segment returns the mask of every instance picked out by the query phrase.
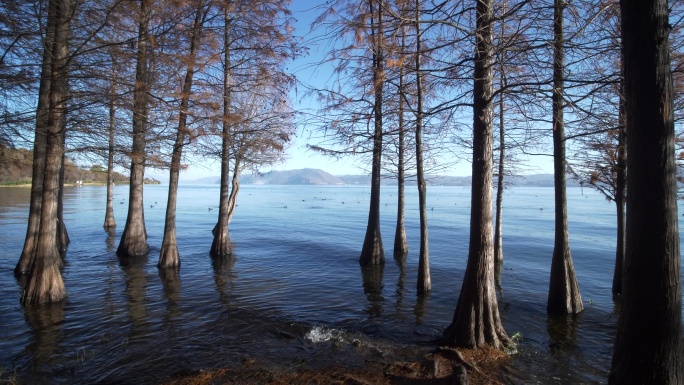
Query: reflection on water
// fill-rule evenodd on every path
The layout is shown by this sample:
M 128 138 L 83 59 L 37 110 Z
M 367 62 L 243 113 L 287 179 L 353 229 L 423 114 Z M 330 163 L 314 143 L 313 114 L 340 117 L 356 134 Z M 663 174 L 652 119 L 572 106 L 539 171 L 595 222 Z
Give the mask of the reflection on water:
M 423 324 L 423 319 L 425 315 L 428 308 L 430 294 L 429 292 L 421 295 L 417 295 L 416 302 L 414 309 L 414 314 L 416 318 L 416 324 L 419 325 Z
M 365 307 L 365 312 L 371 317 L 378 317 L 382 315 L 384 298 L 382 294 L 383 286 L 382 281 L 384 272 L 384 268 L 383 264 L 378 266 L 369 266 L 361 267 L 361 271 L 362 275 L 364 292 L 367 298 L 368 302 Z
M 214 273 L 214 278 L 216 286 L 217 292 L 218 290 L 220 302 L 225 305 L 230 305 L 230 296 L 233 286 L 233 282 L 236 276 L 233 272 L 233 268 L 235 264 L 236 256 L 234 255 L 212 258 L 212 266 Z
M 107 250 L 108 252 L 112 252 L 116 250 L 116 239 L 117 241 L 116 234 L 116 229 L 114 228 L 106 228 L 105 230 L 107 233 L 106 244 Z
M 132 336 L 143 336 L 146 331 L 146 324 L 148 320 L 147 307 L 145 297 L 147 290 L 147 273 L 144 268 L 148 261 L 148 255 L 133 257 L 119 257 L 119 262 L 122 270 L 125 274 L 125 293 L 127 297 L 128 315 L 133 325 L 133 332 Z
M 429 296 L 415 297 L 418 257 L 411 255 L 380 267 L 359 269 L 357 255 L 367 213 L 366 187 L 338 187 L 248 186 L 230 229 L 237 253 L 227 258 L 212 259 L 209 254 L 216 214 L 207 211 L 207 202 L 217 201 L 217 186 L 180 186 L 177 222 L 179 250 L 183 256 L 182 270 L 157 270 L 155 252 L 148 257 L 123 259 L 116 256 L 116 231 L 103 232 L 102 223 L 106 202 L 105 187 L 66 188 L 65 217 L 72 240 L 63 274 L 69 296 L 65 304 L 37 312 L 19 306 L 20 284 L 11 274 L 25 239 L 29 189 L 0 189 L 0 320 L 3 336 L 0 340 L 0 368 L 18 372 L 22 383 L 160 383 L 180 371 L 240 367 L 246 358 L 254 358 L 277 369 L 288 370 L 302 365 L 353 364 L 362 367 L 368 359 L 390 359 L 395 354 L 412 354 L 439 336 L 452 319 L 466 264 L 468 239 L 469 189 L 434 187 L 429 194 L 435 208 L 431 225 L 431 272 L 433 288 Z M 523 335 L 518 354 L 511 362 L 511 371 L 521 384 L 604 383 L 609 366 L 616 319 L 607 272 L 614 266 L 614 208 L 599 197 L 594 201 L 569 192 L 569 207 L 582 205 L 582 215 L 569 214 L 575 266 L 587 306 L 579 317 L 550 319 L 545 310 L 553 238 L 552 189 L 512 190 L 507 200 L 506 262 L 497 275 L 500 310 L 507 333 Z M 146 212 L 146 225 L 152 250 L 162 242 L 166 186 L 146 186 L 145 199 L 157 207 Z M 417 205 L 407 204 L 407 230 L 409 246 L 419 244 Z M 318 342 L 307 341 L 305 335 L 315 329 L 341 338 Z M 115 187 L 115 201 L 127 199 L 127 186 Z M 118 223 L 125 221 L 125 205 L 115 205 Z M 390 234 L 394 223 L 386 219 L 384 231 Z M 391 206 L 384 216 L 396 215 Z M 310 210 L 312 199 L 320 209 Z M 393 286 L 384 291 L 384 279 Z
M 32 337 L 30 343 L 25 347 L 25 351 L 38 366 L 48 364 L 54 359 L 54 355 L 59 353 L 58 346 L 63 337 L 63 333 L 61 329 L 65 316 L 65 301 L 40 307 L 24 307 L 23 310 L 25 319 L 32 332 Z

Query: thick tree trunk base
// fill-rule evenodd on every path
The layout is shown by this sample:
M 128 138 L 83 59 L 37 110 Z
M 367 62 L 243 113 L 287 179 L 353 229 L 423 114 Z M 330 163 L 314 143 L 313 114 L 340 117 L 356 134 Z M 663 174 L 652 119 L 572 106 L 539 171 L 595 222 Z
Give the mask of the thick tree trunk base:
M 107 210 L 107 211 L 103 227 L 106 229 L 112 229 L 116 228 L 116 221 L 112 211 Z
M 549 288 L 549 293 L 547 305 L 547 312 L 550 314 L 576 314 L 580 312 L 584 309 L 575 273 L 571 255 L 568 249 L 564 248 L 564 251 L 558 252 L 554 250 Z
M 62 259 L 60 254 L 56 247 L 52 247 L 47 250 L 47 254 L 39 258 L 35 258 L 35 262 L 31 269 L 21 301 L 25 305 L 39 305 L 58 302 L 64 300 L 67 295 L 64 283 L 61 275 Z
M 117 255 L 121 257 L 137 257 L 146 256 L 150 250 L 146 241 L 146 237 L 142 236 L 135 237 L 127 235 L 125 230 L 123 235 L 118 248 L 117 249 Z
M 211 258 L 221 258 L 230 257 L 233 252 L 233 245 L 230 239 L 229 234 L 227 230 L 219 231 L 218 224 L 212 232 L 214 233 L 214 237 L 210 251 Z
M 359 260 L 360 266 L 377 266 L 384 265 L 385 259 L 381 234 L 379 228 L 368 228 Z
M 163 242 L 157 267 L 161 269 L 168 268 L 178 268 L 181 264 L 177 244 L 174 236 L 174 240 L 170 241 L 163 241 Z

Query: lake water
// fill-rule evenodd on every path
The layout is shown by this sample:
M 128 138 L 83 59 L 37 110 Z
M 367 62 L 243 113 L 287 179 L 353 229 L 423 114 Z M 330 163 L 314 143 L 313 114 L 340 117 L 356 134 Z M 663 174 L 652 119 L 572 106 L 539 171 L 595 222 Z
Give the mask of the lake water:
M 105 187 L 93 186 L 65 189 L 65 219 L 71 239 L 63 274 L 69 297 L 65 303 L 35 310 L 20 306 L 20 287 L 12 272 L 23 245 L 28 208 L 29 188 L 0 188 L 0 356 L 1 380 L 15 376 L 28 383 L 158 383 L 176 374 L 201 369 L 240 367 L 245 360 L 253 359 L 276 370 L 290 370 L 301 365 L 341 364 L 361 367 L 366 360 L 389 361 L 412 357 L 433 347 L 431 343 L 451 321 L 467 259 L 470 192 L 468 187 L 428 187 L 429 242 L 433 291 L 428 298 L 416 298 L 418 230 L 417 192 L 407 188 L 406 221 L 410 252 L 405 269 L 393 262 L 392 248 L 396 215 L 396 188 L 383 185 L 381 218 L 387 262 L 381 271 L 363 271 L 357 262 L 365 232 L 370 187 L 270 186 L 242 186 L 230 232 L 236 250 L 233 258 L 213 262 L 208 253 L 218 212 L 219 185 L 186 185 L 179 189 L 177 228 L 182 265 L 178 274 L 160 272 L 156 267 L 162 236 L 167 186 L 145 186 L 145 211 L 150 257 L 133 260 L 120 260 L 115 253 L 127 213 L 128 186 L 115 187 L 116 232 L 104 231 Z M 615 229 L 614 205 L 590 189 L 568 188 L 571 248 L 586 311 L 573 318 L 549 319 L 545 311 L 553 240 L 553 188 L 509 188 L 504 197 L 504 265 L 499 302 L 504 325 L 509 335 L 520 334 L 524 337 L 510 365 L 511 378 L 520 383 L 605 383 L 610 363 L 616 319 L 611 293 Z

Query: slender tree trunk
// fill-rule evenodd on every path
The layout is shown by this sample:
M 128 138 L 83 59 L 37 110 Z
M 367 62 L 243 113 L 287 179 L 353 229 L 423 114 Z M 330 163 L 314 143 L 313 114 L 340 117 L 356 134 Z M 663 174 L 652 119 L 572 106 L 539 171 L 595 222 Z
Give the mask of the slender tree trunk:
M 141 0 L 136 71 L 136 82 L 134 92 L 133 123 L 133 140 L 131 158 L 129 195 L 129 204 L 126 222 L 117 251 L 118 256 L 131 257 L 142 256 L 148 254 L 147 236 L 144 218 L 144 208 L 143 195 L 146 137 L 148 113 L 148 100 L 149 84 L 147 84 L 148 77 L 149 35 L 148 29 L 152 13 L 153 0 Z
M 422 49 L 421 45 L 420 14 L 420 0 L 416 0 L 415 4 L 416 8 L 416 53 L 415 60 L 416 82 L 416 131 L 415 135 L 416 149 L 417 182 L 418 186 L 420 226 L 420 244 L 419 263 L 417 283 L 417 294 L 425 294 L 431 290 L 431 282 L 429 262 L 428 233 L 428 227 L 426 201 L 426 185 L 424 173 L 423 148 L 422 138 L 423 120 L 423 96 L 421 66 L 421 59 Z
M 62 154 L 59 178 L 58 207 L 57 205 L 57 232 L 58 248 L 62 257 L 64 257 L 68 247 L 70 240 L 64 218 L 64 207 L 63 203 L 65 176 L 65 164 L 66 156 L 64 152 L 66 135 L 62 133 Z M 61 132 L 65 134 L 66 127 L 66 119 L 62 119 L 60 123 L 65 125 L 61 128 Z M 66 115 L 66 112 L 62 113 Z
M 616 168 L 616 184 L 614 197 L 616 206 L 617 223 L 616 255 L 612 289 L 612 293 L 614 298 L 622 297 L 623 275 L 625 252 L 625 201 L 627 154 L 627 134 L 625 120 L 624 90 L 621 89 L 619 115 L 619 123 L 618 142 Z
M 563 109 L 564 77 L 564 63 L 563 0 L 555 0 L 554 7 L 554 83 L 552 96 L 553 110 L 554 175 L 555 197 L 555 237 L 547 306 L 547 312 L 554 314 L 578 313 L 584 310 L 575 273 L 569 243 L 567 212 L 566 183 L 565 143 Z
M 375 96 L 374 109 L 374 124 L 370 203 L 367 227 L 359 262 L 361 266 L 383 265 L 385 260 L 380 227 L 380 200 L 383 129 L 382 125 L 383 113 L 383 92 L 385 71 L 384 66 L 384 51 L 382 8 L 383 10 L 382 0 L 377 0 L 377 18 L 374 4 L 375 0 L 368 0 L 371 12 L 371 31 L 373 48 L 373 76 Z M 373 19 L 378 20 L 375 24 Z
M 496 205 L 494 235 L 494 249 L 495 275 L 496 287 L 500 292 L 502 288 L 501 283 L 501 279 L 503 264 L 502 220 L 503 200 L 504 184 L 504 176 L 505 170 L 504 166 L 505 152 L 504 125 L 504 104 L 503 91 L 499 95 L 499 154 L 497 176 L 497 185 L 495 207 Z M 504 86 L 503 75 L 503 60 L 500 68 L 502 69 L 501 90 Z
M 502 227 L 503 194 L 504 190 L 505 158 L 506 152 L 504 122 L 505 124 L 504 113 L 504 92 L 506 85 L 505 71 L 506 49 L 502 47 L 499 65 L 500 72 L 499 85 L 500 89 L 499 94 L 499 146 L 497 178 L 496 204 L 494 235 L 494 257 L 497 274 L 496 279 L 499 284 L 503 260 Z M 501 37 L 505 36 L 505 19 L 501 19 Z M 503 12 L 505 13 L 507 5 L 505 0 Z
M 170 168 L 169 187 L 166 212 L 164 235 L 158 263 L 158 268 L 175 267 L 180 267 L 180 258 L 178 250 L 176 232 L 176 216 L 177 194 L 183 147 L 187 130 L 187 119 L 190 95 L 192 91 L 192 83 L 195 70 L 196 54 L 199 46 L 204 20 L 206 14 L 204 0 L 199 0 L 193 27 L 189 52 L 188 65 L 181 93 L 181 98 L 178 129 L 172 155 Z
M 26 237 L 22 252 L 14 271 L 16 276 L 28 274 L 32 263 L 39 230 L 42 205 L 42 201 L 47 135 L 47 131 L 50 97 L 51 54 L 54 35 L 54 18 L 48 18 L 45 36 L 43 42 L 43 52 L 36 118 L 32 167 L 32 179 L 30 203 Z
M 51 57 L 49 112 L 48 116 L 45 167 L 40 224 L 37 241 L 27 283 L 22 298 L 22 304 L 43 304 L 61 301 L 67 296 L 60 269 L 62 264 L 57 236 L 58 232 L 58 212 L 60 185 L 60 174 L 64 149 L 63 139 L 65 126 L 67 57 L 68 53 L 67 42 L 69 28 L 70 0 L 62 0 L 50 3 L 48 18 L 55 18 Z
M 109 105 L 108 148 L 107 175 L 107 184 L 106 211 L 104 225 L 104 229 L 113 229 L 116 227 L 116 223 L 113 210 L 113 190 L 114 184 L 113 180 L 114 162 L 114 145 L 115 135 L 116 115 L 116 111 L 114 99 L 116 91 L 113 79 L 110 92 L 111 92 Z
M 400 264 L 406 257 L 408 253 L 408 244 L 406 236 L 405 223 L 405 147 L 404 96 L 404 68 L 402 64 L 400 68 L 399 80 L 398 125 L 398 159 L 397 182 L 397 219 L 395 233 L 393 254 L 395 258 Z M 405 46 L 405 35 L 402 27 L 401 45 L 403 49 Z
M 231 94 L 231 49 L 230 44 L 231 18 L 231 2 L 227 1 L 224 7 L 224 63 L 223 86 L 223 111 L 222 134 L 221 167 L 220 198 L 219 207 L 218 220 L 213 232 L 214 237 L 211 245 L 210 254 L 213 258 L 220 258 L 232 255 L 232 244 L 230 240 L 228 228 L 229 222 L 229 213 L 232 211 L 230 207 L 230 182 L 229 182 L 231 139 L 231 123 L 228 119 L 230 114 L 232 101 Z
M 477 348 L 487 345 L 497 348 L 503 348 L 509 340 L 500 320 L 497 299 L 495 291 L 492 222 L 493 132 L 492 121 L 493 45 L 492 36 L 493 0 L 478 0 L 476 7 L 476 46 L 474 66 L 473 123 L 473 150 L 470 237 L 468 260 L 461 291 L 452 322 L 444 333 L 445 342 L 451 345 L 470 348 Z
M 674 96 L 672 78 L 670 71 L 668 5 L 666 0 L 643 1 L 635 0 L 621 0 L 622 42 L 623 46 L 625 107 L 627 138 L 627 167 L 628 171 L 626 200 L 627 220 L 622 306 L 618 321 L 609 384 L 682 384 L 684 380 L 684 362 L 682 340 L 682 302 L 680 250 L 677 211 L 676 165 L 674 151 Z

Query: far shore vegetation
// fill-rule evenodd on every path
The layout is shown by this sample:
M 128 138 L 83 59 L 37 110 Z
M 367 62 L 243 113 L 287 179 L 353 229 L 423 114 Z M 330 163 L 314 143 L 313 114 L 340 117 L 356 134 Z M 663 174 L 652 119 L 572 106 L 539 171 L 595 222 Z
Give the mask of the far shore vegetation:
M 22 149 L 0 148 L 0 187 L 30 187 L 32 170 L 33 154 L 32 150 Z M 107 176 L 105 168 L 99 165 L 95 165 L 79 166 L 67 158 L 65 162 L 65 185 L 106 185 Z M 129 176 L 114 171 L 113 176 L 113 183 L 121 185 L 125 185 L 129 184 Z M 160 184 L 160 181 L 150 178 L 145 178 L 144 182 L 147 184 Z

